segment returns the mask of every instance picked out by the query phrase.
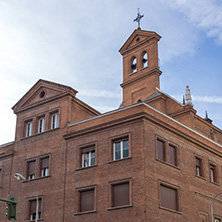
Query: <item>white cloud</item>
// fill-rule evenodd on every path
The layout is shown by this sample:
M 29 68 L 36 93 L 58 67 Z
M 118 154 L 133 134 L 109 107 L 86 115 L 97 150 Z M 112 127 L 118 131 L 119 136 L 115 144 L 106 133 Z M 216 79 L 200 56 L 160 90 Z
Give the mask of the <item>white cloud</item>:
M 221 14 L 222 9 L 222 5 L 218 2 L 214 0 L 195 0 L 197 1 L 191 0 L 161 0 L 161 3 L 162 2 L 169 5 L 172 9 L 177 10 L 184 14 L 187 18 L 189 22 L 190 22 L 196 26 L 200 29 L 206 32 L 208 37 L 215 37 L 218 42 L 218 43 L 222 44 L 222 12 Z
M 98 110 L 102 113 L 117 109 L 119 107 L 109 106 L 96 106 L 94 107 L 97 111 Z
M 210 103 L 217 103 L 222 104 L 222 97 L 214 96 L 197 96 L 193 95 L 192 97 L 193 101 L 203 102 Z
M 94 89 L 84 90 L 85 89 L 81 90 L 81 96 L 99 97 L 110 98 L 117 98 L 117 99 L 121 98 L 121 94 L 117 92 L 118 93 L 114 92 L 105 90 L 92 90 Z
M 222 97 L 218 96 L 204 96 L 192 95 L 192 101 L 195 102 L 211 103 L 213 103 L 222 104 Z M 181 101 L 182 101 L 183 95 L 172 95 L 172 98 L 173 96 L 176 100 Z

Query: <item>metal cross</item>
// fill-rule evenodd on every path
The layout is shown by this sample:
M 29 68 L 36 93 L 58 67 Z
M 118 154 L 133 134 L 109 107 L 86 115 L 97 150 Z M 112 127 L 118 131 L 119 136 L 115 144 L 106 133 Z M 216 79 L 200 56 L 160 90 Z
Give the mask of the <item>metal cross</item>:
M 137 17 L 138 18 L 134 19 L 134 23 L 135 21 L 138 22 L 138 29 L 140 29 L 140 21 L 142 18 L 143 16 L 144 18 L 144 15 L 140 15 L 139 11 L 139 7 L 138 10 L 138 12 Z

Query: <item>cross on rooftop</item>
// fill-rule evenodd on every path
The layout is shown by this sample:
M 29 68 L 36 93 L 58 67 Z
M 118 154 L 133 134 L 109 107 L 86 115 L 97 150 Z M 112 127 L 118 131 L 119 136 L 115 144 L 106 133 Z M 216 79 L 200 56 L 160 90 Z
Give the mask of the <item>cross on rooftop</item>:
M 135 21 L 138 22 L 138 29 L 140 29 L 140 21 L 142 18 L 143 16 L 144 18 L 144 15 L 140 15 L 139 8 L 138 9 L 138 13 L 136 19 L 134 19 L 134 23 Z

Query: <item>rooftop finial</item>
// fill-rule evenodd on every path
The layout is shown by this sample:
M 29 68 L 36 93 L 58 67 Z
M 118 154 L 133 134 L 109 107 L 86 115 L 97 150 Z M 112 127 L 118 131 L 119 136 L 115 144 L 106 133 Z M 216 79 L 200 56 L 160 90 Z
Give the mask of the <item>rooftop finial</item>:
M 212 121 L 209 117 L 208 119 L 208 115 L 207 111 L 205 111 L 206 113 L 206 117 L 203 119 L 212 124 Z
M 190 104 L 188 105 L 193 105 L 192 102 L 192 100 L 190 90 L 188 85 L 186 86 L 185 99 L 185 104 L 187 105 Z
M 138 13 L 136 19 L 134 19 L 134 23 L 135 21 L 138 22 L 138 28 L 136 29 L 141 29 L 140 26 L 140 21 L 142 18 L 143 16 L 144 18 L 144 15 L 140 15 L 139 8 L 138 9 Z
M 183 94 L 183 105 L 185 105 L 185 96 Z
M 205 111 L 206 113 L 206 117 L 204 118 L 208 119 L 208 115 L 207 111 Z

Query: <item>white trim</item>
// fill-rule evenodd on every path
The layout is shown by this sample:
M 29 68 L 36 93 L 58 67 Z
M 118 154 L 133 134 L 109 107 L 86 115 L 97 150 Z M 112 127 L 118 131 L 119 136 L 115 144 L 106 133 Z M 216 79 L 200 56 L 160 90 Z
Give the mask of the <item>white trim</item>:
M 26 128 L 26 137 L 28 137 L 32 135 L 32 121 L 28 122 L 27 121 Z
M 130 108 L 135 107 L 139 105 L 141 105 L 141 102 L 140 104 L 136 103 L 138 104 L 134 104 L 126 107 L 122 107 L 111 111 L 109 111 L 105 113 L 95 116 L 82 120 L 72 123 L 70 123 L 66 126 L 69 127 L 80 124 L 85 122 L 89 122 L 88 121 L 103 117 L 108 115 L 122 111 Z
M 115 158 L 115 143 L 113 143 L 113 160 L 117 160 Z
M 85 153 L 82 153 L 82 168 L 86 168 L 87 167 L 92 166 L 92 152 L 95 152 L 95 150 L 92 150 Z M 83 160 L 85 160 L 84 157 L 86 156 L 89 155 L 89 157 L 88 166 L 84 166 L 85 161 Z
M 43 117 L 44 118 L 40 118 L 38 122 L 38 133 L 41 133 L 45 131 L 45 118 Z
M 196 176 L 201 176 L 200 173 L 200 167 L 196 165 Z
M 15 142 L 13 141 L 11 142 L 10 142 L 0 145 L 0 148 L 7 146 L 13 145 Z
M 187 129 L 196 134 L 202 137 L 218 146 L 222 148 L 222 145 L 221 145 L 218 143 L 212 140 L 196 131 L 180 122 L 167 115 L 164 113 L 163 113 L 160 111 L 145 103 L 143 103 L 143 104 L 157 112 L 162 115 L 171 120 Z
M 113 145 L 113 160 L 116 160 L 115 155 L 115 150 L 116 152 L 115 145 L 115 144 L 120 143 L 120 159 L 128 158 L 129 156 L 129 138 L 127 139 L 128 143 L 128 156 L 127 157 L 123 157 L 123 150 L 124 152 L 123 146 L 123 142 L 127 140 L 123 140 L 116 142 L 114 140 Z M 118 158 L 117 160 L 119 160 Z
M 59 114 L 57 113 L 53 114 L 52 113 L 51 120 L 51 129 L 55 129 L 59 127 Z
M 174 98 L 168 94 L 164 92 L 158 88 L 156 87 L 157 90 L 171 99 L 177 103 L 182 106 L 184 106 L 184 105 Z
M 82 155 L 82 168 L 84 168 L 84 152 Z
M 49 176 L 49 167 L 45 167 L 47 168 L 42 168 L 41 171 L 41 177 Z M 44 176 L 44 174 L 45 174 L 45 175 Z
M 103 114 L 86 119 L 72 123 L 68 124 L 67 127 L 75 126 L 76 125 L 93 120 L 106 116 L 112 114 L 119 112 L 135 107 L 142 105 L 142 104 L 155 111 L 160 114 L 176 123 L 192 132 L 213 143 L 218 146 L 222 148 L 222 145 L 221 145 L 218 143 L 203 135 L 187 126 L 180 122 L 176 120 L 162 112 L 147 104 L 143 102 L 139 103 L 138 103 L 131 105 L 122 108 L 122 107 L 115 110 L 110 111 Z M 174 100 L 176 101 L 175 98 Z M 177 103 L 179 103 L 178 101 Z

